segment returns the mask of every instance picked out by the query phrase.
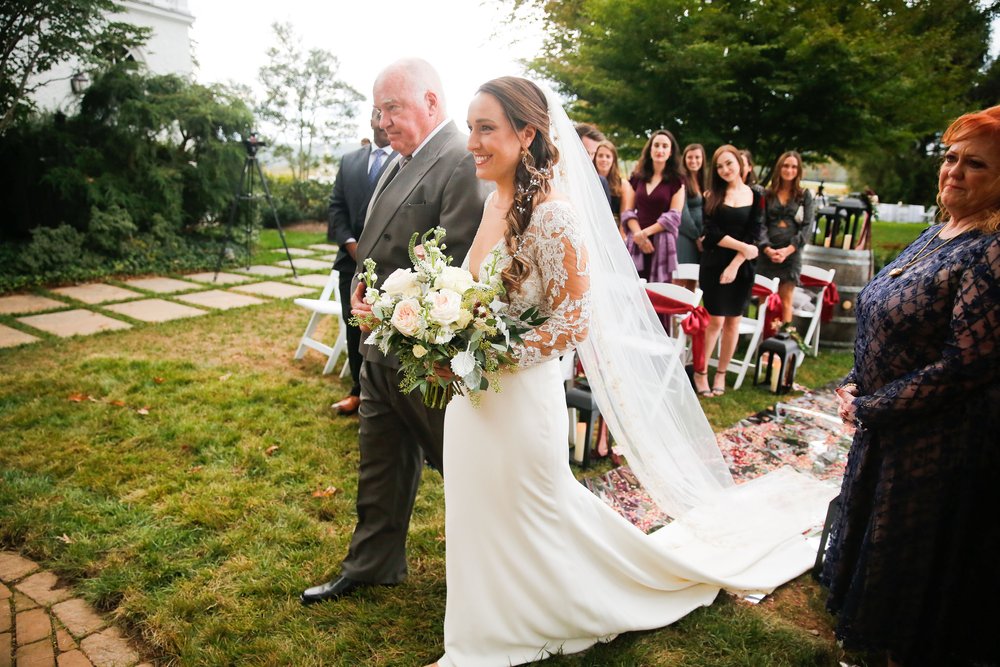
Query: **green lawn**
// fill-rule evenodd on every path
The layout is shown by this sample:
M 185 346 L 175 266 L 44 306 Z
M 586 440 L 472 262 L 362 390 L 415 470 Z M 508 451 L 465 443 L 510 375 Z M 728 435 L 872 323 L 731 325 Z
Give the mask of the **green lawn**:
M 442 484 L 437 473 L 426 472 L 410 530 L 411 577 L 399 587 L 374 589 L 338 603 L 302 608 L 298 592 L 335 574 L 353 529 L 357 463 L 356 420 L 331 417 L 328 405 L 348 389 L 343 381 L 321 374 L 323 359 L 311 353 L 300 363 L 291 358 L 307 314 L 287 301 L 78 339 L 51 339 L 23 348 L 0 350 L 0 548 L 14 549 L 42 561 L 116 619 L 166 665 L 420 665 L 439 657 L 445 597 Z M 843 654 L 834 641 L 821 589 L 806 574 L 784 587 L 757 607 L 726 596 L 665 629 L 628 635 L 580 655 L 553 659 L 550 665 L 778 666 L 837 665 Z M 743 389 L 703 403 L 712 425 L 718 430 L 773 403 L 775 397 L 747 381 Z M 798 381 L 815 387 L 840 378 L 851 365 L 849 353 L 825 353 L 803 365 Z M 302 245 L 323 240 L 309 237 L 290 244 Z

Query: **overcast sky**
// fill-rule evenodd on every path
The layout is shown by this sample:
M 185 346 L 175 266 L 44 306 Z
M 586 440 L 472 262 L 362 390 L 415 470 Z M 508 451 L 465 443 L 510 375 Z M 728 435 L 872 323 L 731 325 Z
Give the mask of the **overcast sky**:
M 196 76 L 201 83 L 234 81 L 258 87 L 258 70 L 266 61 L 265 50 L 273 43 L 271 23 L 290 22 L 301 39 L 303 50 L 322 48 L 330 51 L 340 59 L 340 77 L 366 97 L 361 110 L 370 108 L 373 79 L 384 66 L 399 58 L 413 56 L 425 58 L 439 70 L 443 81 L 450 115 L 464 128 L 467 105 L 480 84 L 496 76 L 525 74 L 516 60 L 534 56 L 540 41 L 540 28 L 529 21 L 520 21 L 515 29 L 503 24 L 505 14 L 499 3 L 489 0 L 242 0 L 188 0 L 188 6 L 195 19 L 191 32 L 197 66 Z M 358 137 L 370 135 L 366 111 L 360 111 Z

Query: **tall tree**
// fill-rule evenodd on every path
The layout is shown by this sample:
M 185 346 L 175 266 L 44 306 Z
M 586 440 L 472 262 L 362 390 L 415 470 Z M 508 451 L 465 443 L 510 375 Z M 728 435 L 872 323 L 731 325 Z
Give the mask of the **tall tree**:
M 106 55 L 137 46 L 145 42 L 150 31 L 126 23 L 109 21 L 108 15 L 122 9 L 115 0 L 4 0 L 4 10 L 0 16 L 0 136 L 18 119 L 34 109 L 31 93 L 48 82 L 37 76 L 50 70 L 55 64 L 76 58 L 86 70 L 102 65 Z
M 941 128 L 947 119 L 963 109 L 969 88 L 986 61 L 990 19 L 997 7 L 971 0 L 744 0 L 512 0 L 514 11 L 530 6 L 542 13 L 547 35 L 540 56 L 531 63 L 534 70 L 554 82 L 573 102 L 575 115 L 600 123 L 633 151 L 648 131 L 663 126 L 675 131 L 682 142 L 699 141 L 711 146 L 726 142 L 753 149 L 760 163 L 769 166 L 784 149 L 796 148 L 812 159 L 840 158 L 890 146 L 906 146 Z
M 292 168 L 294 178 L 299 181 L 309 179 L 310 171 L 320 164 L 320 157 L 317 152 L 323 144 L 330 145 L 345 137 L 354 126 L 350 122 L 355 116 L 357 103 L 363 99 L 360 93 L 337 77 L 340 60 L 328 50 L 311 49 L 305 54 L 300 47 L 300 40 L 289 23 L 273 23 L 273 28 L 276 44 L 267 50 L 269 63 L 260 69 L 260 78 L 265 88 L 265 99 L 257 108 L 260 117 L 272 123 L 279 133 L 276 154 L 287 158 Z

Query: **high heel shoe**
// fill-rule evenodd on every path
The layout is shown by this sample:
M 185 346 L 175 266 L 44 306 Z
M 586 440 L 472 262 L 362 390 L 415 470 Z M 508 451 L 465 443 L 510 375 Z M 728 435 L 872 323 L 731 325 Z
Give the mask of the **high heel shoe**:
M 707 397 L 711 397 L 714 395 L 712 390 L 708 385 L 707 377 L 709 372 L 705 371 L 694 371 L 696 392 L 700 396 Z M 698 388 L 698 379 L 703 378 L 705 389 Z
M 726 390 L 725 381 L 726 371 L 717 371 L 717 372 L 713 379 L 713 383 L 711 391 L 712 395 L 716 397 L 724 395 Z M 720 378 L 721 380 L 721 387 L 720 384 Z

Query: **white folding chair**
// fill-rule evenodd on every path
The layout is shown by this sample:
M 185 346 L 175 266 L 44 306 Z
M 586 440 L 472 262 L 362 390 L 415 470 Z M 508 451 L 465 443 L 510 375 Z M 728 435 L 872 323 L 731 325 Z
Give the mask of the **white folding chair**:
M 698 287 L 693 292 L 681 286 L 670 283 L 645 283 L 646 289 L 666 297 L 686 304 L 695 307 L 700 304 L 702 297 L 702 290 Z M 689 340 L 680 323 L 688 315 L 676 315 L 671 318 L 671 327 L 668 333 L 682 351 L 687 349 L 689 345 Z
M 297 360 L 302 359 L 308 347 L 328 356 L 328 360 L 322 374 L 331 374 L 339 357 L 347 351 L 346 330 L 343 319 L 341 303 L 338 298 L 339 294 L 339 272 L 333 268 L 319 299 L 295 298 L 294 303 L 311 311 L 311 315 L 294 357 Z M 313 337 L 317 325 L 324 316 L 331 316 L 337 320 L 337 337 L 332 347 Z M 343 378 L 348 370 L 348 363 L 346 360 L 339 376 Z
M 738 332 L 739 336 L 749 336 L 748 346 L 742 359 L 737 359 L 735 353 L 727 368 L 727 372 L 732 372 L 736 374 L 737 378 L 733 385 L 734 391 L 739 389 L 749 369 L 755 365 L 754 357 L 758 346 L 762 338 L 766 314 L 766 307 L 763 299 L 757 309 L 755 317 L 743 316 L 740 322 Z M 755 277 L 755 283 L 760 286 L 765 287 L 773 293 L 778 293 L 779 278 L 766 278 L 758 274 Z M 717 359 L 709 359 L 708 364 L 717 367 L 718 363 Z M 716 355 L 721 348 L 721 334 L 716 347 Z
M 678 280 L 689 280 L 697 283 L 699 280 L 700 265 L 693 263 L 683 263 L 678 265 L 673 274 L 673 279 Z
M 807 295 L 813 307 L 812 309 L 798 308 L 793 310 L 793 315 L 808 320 L 809 324 L 803 337 L 803 341 L 807 347 L 811 347 L 814 355 L 818 354 L 820 332 L 821 316 L 825 293 L 828 288 L 825 286 L 817 290 L 799 287 L 794 288 L 796 292 Z M 835 269 L 826 269 L 811 265 L 803 264 L 801 268 L 801 275 L 828 283 L 832 282 L 836 272 Z

